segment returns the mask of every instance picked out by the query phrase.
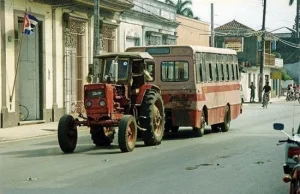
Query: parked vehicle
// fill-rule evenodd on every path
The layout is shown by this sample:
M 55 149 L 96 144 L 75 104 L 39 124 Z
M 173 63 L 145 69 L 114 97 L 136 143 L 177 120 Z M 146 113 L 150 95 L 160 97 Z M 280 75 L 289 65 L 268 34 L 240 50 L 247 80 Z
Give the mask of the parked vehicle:
M 154 59 L 147 53 L 110 53 L 99 56 L 95 59 L 94 74 L 100 82 L 84 85 L 84 104 L 86 112 L 86 117 L 81 113 L 77 116 L 84 120 L 75 119 L 70 115 L 65 115 L 60 119 L 58 127 L 58 138 L 60 147 L 63 152 L 68 153 L 75 151 L 77 140 L 77 126 L 87 126 L 90 128 L 91 138 L 96 146 L 110 145 L 114 137 L 116 127 L 118 127 L 118 141 L 121 152 L 131 152 L 135 147 L 136 140 L 138 132 L 142 137 L 145 145 L 150 146 L 160 144 L 163 138 L 164 130 L 164 107 L 160 89 L 158 86 L 146 83 L 146 79 L 152 79 L 145 69 L 144 59 Z
M 285 163 L 283 166 L 284 173 L 288 175 L 283 176 L 283 181 L 286 183 L 290 183 L 290 194 L 298 194 L 300 191 L 300 139 L 300 134 L 295 134 L 294 135 L 294 130 L 292 136 L 288 135 L 284 130 L 284 125 L 281 123 L 274 123 L 273 125 L 273 129 L 282 131 L 288 138 L 287 140 L 280 140 L 279 143 L 286 143 L 285 156 Z M 299 129 L 298 132 L 299 133 Z
M 147 52 L 153 56 L 154 60 L 147 60 L 147 68 L 154 78 L 153 83 L 157 85 L 161 88 L 163 99 L 165 106 L 166 118 L 165 131 L 177 132 L 181 126 L 192 126 L 195 137 L 200 137 L 204 135 L 205 125 L 211 125 L 213 131 L 217 132 L 221 131 L 226 132 L 229 130 L 231 120 L 236 119 L 242 111 L 242 104 L 240 94 L 240 76 L 236 51 L 228 49 L 224 49 L 198 46 L 192 46 L 167 45 L 162 46 L 156 46 L 134 47 L 128 48 L 126 52 Z

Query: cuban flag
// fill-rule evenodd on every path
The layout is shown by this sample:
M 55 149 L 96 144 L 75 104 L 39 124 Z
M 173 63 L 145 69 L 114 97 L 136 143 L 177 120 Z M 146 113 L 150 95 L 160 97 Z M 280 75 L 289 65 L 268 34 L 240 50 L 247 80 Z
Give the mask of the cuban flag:
M 35 16 L 25 13 L 23 27 L 22 33 L 25 34 L 29 35 L 33 34 L 34 31 L 33 31 L 35 27 L 38 23 L 39 21 Z

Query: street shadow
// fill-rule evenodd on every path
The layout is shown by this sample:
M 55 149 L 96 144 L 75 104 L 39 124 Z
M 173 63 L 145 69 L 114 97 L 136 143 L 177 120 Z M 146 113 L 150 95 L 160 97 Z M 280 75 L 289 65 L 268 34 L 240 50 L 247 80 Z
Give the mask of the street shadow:
M 90 152 L 84 153 L 87 155 L 102 155 L 109 154 L 107 155 L 112 154 L 127 154 L 132 152 L 123 152 L 121 151 L 117 142 L 113 142 L 115 143 L 110 146 L 104 147 L 99 147 L 104 149 L 101 149 L 101 152 Z M 136 146 L 135 144 L 135 149 L 150 147 L 156 147 L 154 146 L 145 146 L 143 142 L 137 141 Z
M 91 139 L 91 136 L 89 135 L 82 135 L 84 136 L 79 136 L 78 139 L 78 144 L 81 144 L 82 143 L 94 145 Z M 49 141 L 38 143 L 36 143 L 32 146 L 58 146 L 58 140 L 54 140 L 53 141 Z M 114 143 L 114 144 L 118 144 L 118 139 L 117 141 L 118 134 L 115 134 Z M 143 142 L 142 138 L 137 138 L 137 142 L 140 143 L 138 142 Z M 137 147 L 142 147 L 144 146 L 139 144 L 137 145 L 135 146 Z
M 93 144 L 91 138 L 92 137 L 88 135 L 84 135 L 82 136 L 78 135 L 78 144 L 83 143 L 91 143 L 92 146 Z M 57 140 L 47 141 L 33 144 L 35 145 L 33 146 L 58 146 L 58 140 L 56 139 Z
M 180 128 L 178 132 L 165 132 L 164 135 L 164 139 L 162 140 L 166 141 L 177 140 L 182 140 L 186 139 L 195 138 L 194 134 L 193 133 L 192 129 L 182 128 Z M 204 134 L 205 136 L 211 134 L 216 134 L 210 129 L 205 129 L 205 133 Z
M 24 150 L 19 151 L 5 152 L 1 154 L 4 155 L 9 155 L 21 158 L 25 158 L 30 157 L 32 158 L 37 157 L 35 158 L 42 157 L 47 157 L 47 156 L 51 157 L 55 156 L 68 155 L 64 153 L 63 153 L 59 147 L 59 145 L 56 146 L 58 147 L 53 147 L 40 149 Z M 99 149 L 93 145 L 82 145 L 78 144 L 74 152 L 70 154 L 72 154 L 81 153 L 89 151 L 91 151 Z

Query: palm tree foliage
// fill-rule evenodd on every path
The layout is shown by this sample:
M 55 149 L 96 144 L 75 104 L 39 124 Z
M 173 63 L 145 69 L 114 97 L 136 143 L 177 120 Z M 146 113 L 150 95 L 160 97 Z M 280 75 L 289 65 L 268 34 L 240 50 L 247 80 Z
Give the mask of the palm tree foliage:
M 165 0 L 166 3 L 172 5 L 176 7 L 176 10 L 177 14 L 193 18 L 194 15 L 192 9 L 188 6 L 192 6 L 192 1 L 190 0 L 177 0 L 177 3 L 176 0 Z
M 289 3 L 290 7 L 294 2 L 295 0 L 290 0 Z

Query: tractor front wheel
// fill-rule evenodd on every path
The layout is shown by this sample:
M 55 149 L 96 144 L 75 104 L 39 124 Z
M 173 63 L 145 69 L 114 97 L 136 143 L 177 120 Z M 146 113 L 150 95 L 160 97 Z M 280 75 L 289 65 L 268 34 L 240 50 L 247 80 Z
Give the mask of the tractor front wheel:
M 141 107 L 140 112 L 140 116 L 144 119 L 141 119 L 140 123 L 142 128 L 145 128 L 146 130 L 143 135 L 144 144 L 147 146 L 160 145 L 163 138 L 164 132 L 165 118 L 163 101 L 161 95 L 157 92 L 153 90 L 148 90 L 145 94 Z
M 69 115 L 65 115 L 60 118 L 58 126 L 58 139 L 59 145 L 62 151 L 66 153 L 71 153 L 75 150 L 77 143 L 78 136 L 77 127 L 74 120 L 73 116 Z
M 135 147 L 137 136 L 137 126 L 135 118 L 131 115 L 124 115 L 121 120 L 119 124 L 118 139 L 119 147 L 122 152 L 132 152 Z

